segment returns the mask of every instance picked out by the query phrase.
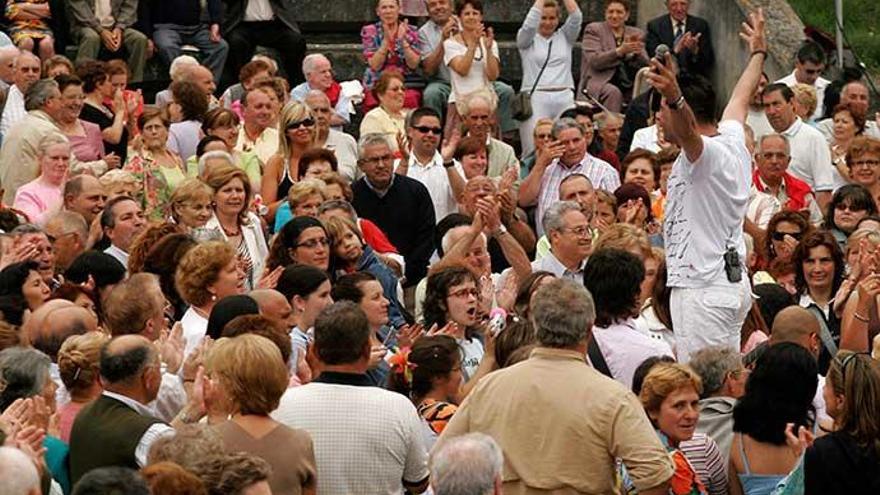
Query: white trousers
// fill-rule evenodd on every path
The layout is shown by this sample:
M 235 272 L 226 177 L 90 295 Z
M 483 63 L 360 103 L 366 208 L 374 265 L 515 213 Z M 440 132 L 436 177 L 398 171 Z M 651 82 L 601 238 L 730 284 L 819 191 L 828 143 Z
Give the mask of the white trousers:
M 533 114 L 531 118 L 526 121 L 521 122 L 519 129 L 522 148 L 522 156 L 526 156 L 534 150 L 533 130 L 537 121 L 542 118 L 549 118 L 555 121 L 562 112 L 574 106 L 574 95 L 572 91 L 546 91 L 536 90 L 532 95 L 531 99 Z
M 740 284 L 734 284 L 725 282 L 701 288 L 673 288 L 670 297 L 670 309 L 676 341 L 676 355 L 678 363 L 687 363 L 692 354 L 708 346 L 725 346 L 740 351 L 741 329 L 752 303 L 751 289 L 746 276 Z

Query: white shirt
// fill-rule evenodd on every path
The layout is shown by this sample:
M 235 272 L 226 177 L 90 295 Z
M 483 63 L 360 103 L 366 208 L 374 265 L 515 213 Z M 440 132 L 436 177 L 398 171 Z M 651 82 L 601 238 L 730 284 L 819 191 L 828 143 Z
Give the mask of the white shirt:
M 811 118 L 814 121 L 820 119 L 824 113 L 824 96 L 826 87 L 830 84 L 830 81 L 819 76 L 813 86 L 815 88 L 817 96 L 817 106 L 815 111 Z M 783 83 L 791 87 L 798 83 L 798 82 L 795 76 L 796 70 L 793 70 L 791 74 L 776 81 L 776 83 Z
M 461 369 L 463 377 L 463 383 L 468 381 L 476 374 L 480 363 L 485 353 L 483 345 L 478 339 L 474 338 L 470 339 L 463 338 L 456 340 L 462 355 L 461 365 Z
M 560 262 L 553 252 L 551 247 L 551 251 L 541 258 L 532 262 L 531 265 L 533 271 L 547 271 L 552 273 L 558 278 L 563 278 L 580 283 L 583 281 L 583 271 L 586 264 L 586 260 L 582 261 L 577 269 L 573 270 L 568 268 Z
M 684 152 L 680 153 L 673 166 L 668 182 L 664 233 L 669 287 L 699 288 L 717 283 L 727 284 L 723 257 L 728 247 L 734 247 L 743 263 L 747 260 L 742 227 L 748 201 L 751 178 L 751 158 L 746 148 L 743 127 L 739 122 L 727 120 L 719 123 L 717 136 L 702 137 L 703 149 L 699 158 L 691 163 Z
M 248 22 L 251 21 L 271 21 L 274 17 L 274 13 L 268 0 L 247 0 L 247 3 L 244 16 L 244 21 Z
M 174 433 L 174 429 L 169 425 L 161 423 L 156 423 L 149 427 L 141 437 L 135 449 L 135 458 L 139 467 L 143 467 L 147 465 L 149 451 L 153 443 L 160 438 Z M 104 390 L 101 394 L 121 402 L 142 416 L 153 416 L 152 411 L 148 407 L 129 397 Z
M 325 143 L 323 147 L 328 150 L 333 151 L 337 159 L 338 167 L 338 173 L 352 183 L 359 179 L 362 175 L 357 165 L 358 155 L 357 144 L 354 138 L 350 135 L 343 132 L 330 129 Z
M 25 110 L 24 97 L 17 85 L 13 84 L 9 89 L 5 106 L 0 121 L 0 135 L 4 136 L 8 135 L 13 126 L 17 124 L 27 115 L 27 111 Z
M 674 357 L 671 347 L 662 340 L 655 339 L 638 330 L 634 319 L 630 318 L 624 321 L 613 324 L 605 328 L 594 326 L 592 331 L 604 359 L 614 379 L 623 384 L 628 388 L 632 388 L 632 381 L 635 370 L 646 358 L 657 356 L 667 356 Z
M 791 161 L 787 171 L 808 183 L 816 192 L 825 191 L 831 191 L 834 187 L 834 169 L 831 158 L 830 149 L 821 132 L 811 126 L 804 123 L 798 116 L 794 123 L 787 129 L 780 133 L 788 138 L 790 146 Z
M 656 153 L 662 150 L 658 142 L 658 133 L 656 124 L 650 126 L 636 130 L 633 136 L 630 148 L 630 152 L 636 149 L 644 149 Z
M 448 102 L 455 102 L 456 94 L 464 96 L 484 88 L 491 87 L 485 74 L 486 67 L 487 49 L 481 37 L 480 45 L 476 50 L 474 59 L 467 75 L 462 76 L 450 68 L 452 90 Z M 444 40 L 444 64 L 449 66 L 451 61 L 456 57 L 465 55 L 468 47 L 452 38 Z M 497 58 L 499 57 L 498 43 L 493 41 L 490 52 Z
M 458 206 L 450 184 L 447 171 L 443 164 L 443 159 L 439 152 L 435 151 L 434 155 L 428 163 L 424 164 L 419 163 L 415 153 L 411 153 L 408 167 L 407 176 L 417 180 L 423 184 L 428 191 L 434 206 L 436 222 L 438 222 L 450 214 L 458 211 Z M 464 177 L 463 171 L 459 171 L 460 174 Z M 455 166 L 460 169 L 460 164 Z
M 746 124 L 750 126 L 754 134 L 756 142 L 761 137 L 765 135 L 776 133 L 769 122 L 763 109 L 759 110 L 753 110 L 750 106 L 748 113 Z
M 202 316 L 191 306 L 184 314 L 180 321 L 183 328 L 183 335 L 185 342 L 184 359 L 195 349 L 207 332 L 208 320 Z
M 544 235 L 543 222 L 543 215 L 545 210 L 559 200 L 559 189 L 562 182 L 566 177 L 577 173 L 585 175 L 591 182 L 595 189 L 602 189 L 612 193 L 621 185 L 619 173 L 612 165 L 587 153 L 583 159 L 572 167 L 566 167 L 556 158 L 545 170 L 542 177 L 536 214 L 537 236 Z
M 375 387 L 313 382 L 303 386 L 288 389 L 281 398 L 279 406 L 272 414 L 272 418 L 286 426 L 306 430 L 313 440 L 318 479 L 318 494 L 322 495 L 366 493 L 375 494 L 403 494 L 402 479 L 416 483 L 428 477 L 427 455 L 421 421 L 412 402 L 403 395 Z
M 517 34 L 516 42 L 520 53 L 523 73 L 521 91 L 530 92 L 546 60 L 546 66 L 538 82 L 537 89 L 558 89 L 565 88 L 574 90 L 574 81 L 572 73 L 572 49 L 575 45 L 581 30 L 583 16 L 579 9 L 569 13 L 564 24 L 547 39 L 537 33 L 542 14 L 542 9 L 532 6 Z M 552 44 L 552 53 L 548 54 Z
M 129 254 L 120 248 L 116 246 L 111 244 L 108 248 L 104 250 L 104 253 L 109 255 L 113 257 L 119 261 L 128 270 L 128 262 Z

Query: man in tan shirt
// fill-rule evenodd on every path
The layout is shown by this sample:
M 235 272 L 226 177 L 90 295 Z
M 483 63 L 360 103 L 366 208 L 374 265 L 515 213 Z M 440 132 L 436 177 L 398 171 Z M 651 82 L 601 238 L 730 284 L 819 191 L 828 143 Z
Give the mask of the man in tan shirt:
M 590 294 L 582 285 L 571 281 L 557 280 L 539 289 L 535 296 L 532 311 L 539 344 L 528 360 L 484 377 L 463 403 L 441 435 L 435 450 L 450 438 L 476 431 L 487 434 L 496 440 L 504 452 L 503 493 L 510 495 L 552 493 L 561 495 L 618 493 L 616 485 L 616 459 L 621 460 L 638 492 L 645 495 L 666 493 L 673 465 L 637 398 L 622 385 L 602 375 L 585 363 L 585 356 L 596 312 Z

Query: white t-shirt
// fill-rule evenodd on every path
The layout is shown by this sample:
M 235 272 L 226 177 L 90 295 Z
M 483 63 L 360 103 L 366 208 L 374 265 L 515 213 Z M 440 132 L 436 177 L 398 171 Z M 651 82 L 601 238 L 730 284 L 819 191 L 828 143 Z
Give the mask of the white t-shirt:
M 835 180 L 834 176 L 836 170 L 832 164 L 830 149 L 826 141 L 820 131 L 804 122 L 798 117 L 792 125 L 781 133 L 788 138 L 791 151 L 791 159 L 788 171 L 797 177 L 806 182 L 817 192 L 835 190 Z
M 702 136 L 703 150 L 696 162 L 689 161 L 683 151 L 676 160 L 669 178 L 664 231 L 669 287 L 696 288 L 727 282 L 723 256 L 729 245 L 736 249 L 743 264 L 746 258 L 742 226 L 749 197 L 751 161 L 745 142 L 743 125 L 735 121 L 722 121 L 718 127 L 718 135 L 711 137 Z
M 474 58 L 467 76 L 462 76 L 450 67 L 451 83 L 453 89 L 450 94 L 449 102 L 455 102 L 455 94 L 466 95 L 487 87 L 491 87 L 485 74 L 486 64 L 486 54 L 487 50 L 482 39 L 476 50 Z M 444 64 L 448 66 L 455 57 L 465 55 L 467 51 L 467 47 L 453 38 L 450 38 L 444 41 Z M 493 42 L 491 48 L 491 53 L 498 59 L 499 53 L 497 42 Z

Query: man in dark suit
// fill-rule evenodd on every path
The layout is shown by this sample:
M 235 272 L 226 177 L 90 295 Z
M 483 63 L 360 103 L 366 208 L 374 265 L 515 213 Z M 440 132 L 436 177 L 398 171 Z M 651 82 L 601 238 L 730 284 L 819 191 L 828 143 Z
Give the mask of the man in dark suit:
M 680 73 L 699 75 L 709 77 L 714 63 L 714 54 L 712 46 L 708 21 L 688 14 L 689 0 L 667 0 L 667 6 L 669 14 L 658 17 L 650 21 L 647 26 L 646 48 L 649 55 L 654 57 L 656 48 L 659 44 L 664 44 L 670 48 L 678 61 Z
M 251 60 L 257 46 L 275 48 L 279 53 L 283 68 L 292 87 L 305 81 L 302 71 L 302 64 L 306 51 L 306 43 L 294 18 L 295 9 L 294 2 L 287 0 L 223 0 L 224 10 L 224 18 L 223 33 L 229 45 L 229 53 L 224 76 L 224 87 L 236 82 L 240 68 Z

